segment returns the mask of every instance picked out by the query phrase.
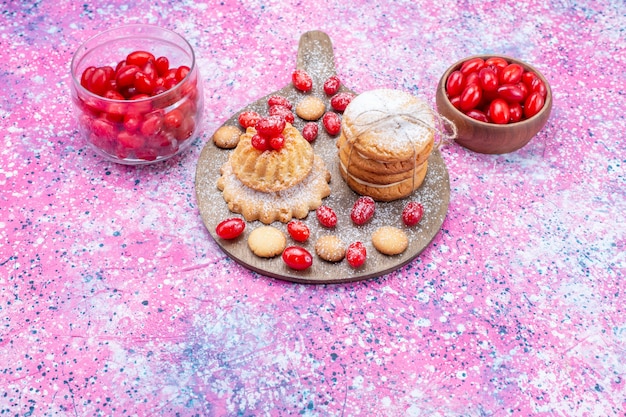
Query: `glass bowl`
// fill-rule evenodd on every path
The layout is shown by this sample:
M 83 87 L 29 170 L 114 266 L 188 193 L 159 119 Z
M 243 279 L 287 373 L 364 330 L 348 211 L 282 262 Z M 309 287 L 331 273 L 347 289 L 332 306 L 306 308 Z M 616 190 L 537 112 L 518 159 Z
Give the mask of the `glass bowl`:
M 186 150 L 199 132 L 204 103 L 202 84 L 193 49 L 183 37 L 169 30 L 155 26 L 138 24 L 111 29 L 95 36 L 83 43 L 74 54 L 71 64 L 71 95 L 79 129 L 86 142 L 99 154 L 110 161 L 130 165 L 147 164 L 165 160 Z
M 448 68 L 440 79 L 436 92 L 436 102 L 439 113 L 453 122 L 457 129 L 457 137 L 455 141 L 460 145 L 475 152 L 489 154 L 504 154 L 513 152 L 525 146 L 544 126 L 549 118 L 553 102 L 552 91 L 547 79 L 535 68 L 524 61 L 505 55 L 491 54 L 487 55 L 477 55 L 463 58 Z M 460 111 L 451 101 L 446 92 L 446 82 L 451 73 L 460 69 L 463 63 L 475 58 L 480 58 L 484 60 L 491 58 L 502 58 L 508 62 L 520 65 L 524 70 L 533 72 L 543 83 L 546 89 L 543 107 L 540 111 L 531 117 L 518 121 L 505 124 L 498 124 L 477 120 Z

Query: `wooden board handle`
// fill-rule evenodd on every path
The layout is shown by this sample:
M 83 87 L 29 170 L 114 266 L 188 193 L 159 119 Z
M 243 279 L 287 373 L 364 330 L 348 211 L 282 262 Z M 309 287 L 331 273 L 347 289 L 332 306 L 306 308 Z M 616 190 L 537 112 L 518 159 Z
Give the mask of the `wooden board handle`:
M 314 30 L 314 31 L 305 32 L 301 37 L 299 42 L 296 67 L 305 70 L 313 79 L 315 85 L 321 85 L 329 77 L 336 74 L 334 59 L 334 53 L 332 43 L 328 35 L 321 31 Z

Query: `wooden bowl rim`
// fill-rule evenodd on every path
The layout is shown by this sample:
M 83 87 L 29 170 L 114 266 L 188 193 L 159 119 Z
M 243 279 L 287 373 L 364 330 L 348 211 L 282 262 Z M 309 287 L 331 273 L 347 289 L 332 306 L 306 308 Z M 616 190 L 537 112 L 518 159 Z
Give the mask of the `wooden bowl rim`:
M 551 112 L 552 100 L 552 93 L 550 85 L 544 75 L 533 66 L 522 60 L 507 55 L 497 54 L 478 54 L 462 58 L 448 68 L 441 77 L 438 92 L 447 103 L 454 114 L 470 123 L 475 123 L 480 126 L 483 125 L 495 130 L 509 130 L 513 127 L 522 127 L 533 123 L 547 112 Z M 533 71 L 543 82 L 546 87 L 546 94 L 544 106 L 538 113 L 529 118 L 514 123 L 500 124 L 485 122 L 471 118 L 455 107 L 450 101 L 445 90 L 446 81 L 452 72 L 460 68 L 465 61 L 476 58 L 487 59 L 485 58 L 497 57 L 505 59 L 510 63 L 516 63 L 523 66 L 527 70 Z

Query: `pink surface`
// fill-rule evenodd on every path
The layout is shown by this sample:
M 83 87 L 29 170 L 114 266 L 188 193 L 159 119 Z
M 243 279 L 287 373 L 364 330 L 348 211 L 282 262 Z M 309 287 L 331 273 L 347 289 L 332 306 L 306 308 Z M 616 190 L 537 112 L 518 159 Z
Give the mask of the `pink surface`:
M 0 27 L 0 126 L 4 145 L 0 150 L 0 415 L 64 416 L 116 415 L 246 416 L 299 414 L 309 416 L 625 416 L 626 403 L 626 343 L 624 227 L 625 198 L 626 16 L 623 1 L 542 1 L 501 3 L 465 1 L 375 3 L 366 1 L 328 5 L 252 1 L 209 4 L 154 2 L 103 2 L 93 5 L 64 1 L 35 3 L 5 2 Z M 522 151 L 500 156 L 477 155 L 453 144 L 441 150 L 450 174 L 451 200 L 447 219 L 434 241 L 413 263 L 387 276 L 349 285 L 307 286 L 283 282 L 254 274 L 224 256 L 203 226 L 195 202 L 194 177 L 198 154 L 217 126 L 247 104 L 285 85 L 294 67 L 298 40 L 303 32 L 316 29 L 328 32 L 334 44 L 338 75 L 355 91 L 389 86 L 424 96 L 433 102 L 437 80 L 447 67 L 464 56 L 494 52 L 528 60 L 550 80 L 555 98 L 552 116 L 544 129 Z M 196 49 L 204 85 L 206 107 L 202 133 L 188 152 L 165 163 L 141 168 L 121 167 L 98 158 L 79 138 L 69 99 L 69 64 L 73 51 L 87 38 L 109 27 L 138 21 L 170 28 L 184 35 Z

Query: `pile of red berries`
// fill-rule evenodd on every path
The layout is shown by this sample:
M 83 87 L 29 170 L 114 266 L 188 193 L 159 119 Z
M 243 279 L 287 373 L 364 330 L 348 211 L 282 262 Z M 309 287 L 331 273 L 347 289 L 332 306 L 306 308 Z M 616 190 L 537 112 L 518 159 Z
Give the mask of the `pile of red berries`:
M 530 118 L 539 112 L 544 106 L 547 93 L 546 85 L 536 73 L 524 69 L 520 64 L 512 63 L 501 57 L 493 57 L 486 59 L 476 57 L 463 62 L 460 69 L 453 71 L 447 78 L 445 87 L 447 96 L 452 104 L 458 109 L 470 117 L 483 122 L 499 124 L 514 123 Z
M 262 117 L 258 112 L 250 110 L 244 111 L 239 114 L 238 119 L 239 124 L 245 129 L 249 127 L 255 127 L 256 133 L 251 140 L 252 146 L 260 151 L 273 150 L 281 150 L 285 143 L 285 137 L 282 133 L 287 123 L 294 124 L 295 116 L 292 111 L 292 105 L 287 98 L 277 95 L 273 95 L 268 98 L 268 116 Z
M 185 78 L 191 69 L 187 66 L 182 66 L 171 68 L 168 58 L 164 56 L 156 57 L 150 52 L 140 50 L 129 53 L 125 59 L 118 62 L 115 69 L 110 66 L 103 66 L 99 67 L 91 66 L 84 70 L 81 77 L 81 85 L 94 94 L 107 98 L 118 100 L 128 99 L 135 100 L 160 94 L 172 88 Z
M 286 122 L 284 117 L 274 115 L 262 118 L 255 124 L 256 133 L 251 140 L 252 146 L 260 151 L 271 150 L 281 150 L 285 143 L 285 138 L 282 132 L 285 128 Z
M 150 52 L 138 50 L 130 53 L 115 66 L 90 66 L 83 71 L 80 78 L 80 85 L 97 97 L 92 96 L 81 91 L 76 92 L 75 102 L 81 111 L 80 122 L 82 127 L 89 135 L 89 140 L 96 146 L 107 153 L 121 159 L 134 158 L 151 161 L 161 157 L 170 156 L 178 152 L 180 145 L 192 135 L 196 127 L 199 97 L 196 79 L 188 80 L 190 68 L 186 66 L 171 67 L 168 58 L 164 56 L 156 57 Z M 175 93 L 166 94 L 176 86 L 180 86 Z

